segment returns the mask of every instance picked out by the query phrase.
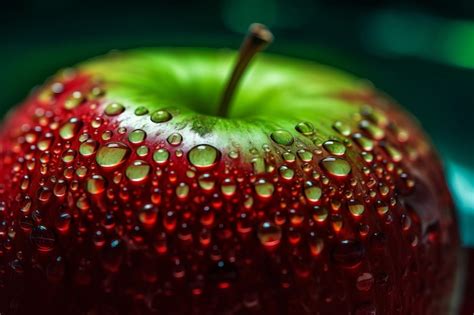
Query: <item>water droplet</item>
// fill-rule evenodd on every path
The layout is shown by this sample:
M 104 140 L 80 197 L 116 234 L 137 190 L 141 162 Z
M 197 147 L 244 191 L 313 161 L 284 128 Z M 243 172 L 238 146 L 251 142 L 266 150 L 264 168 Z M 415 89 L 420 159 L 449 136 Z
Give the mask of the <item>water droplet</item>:
M 148 114 L 149 112 L 147 108 L 143 106 L 140 106 L 135 109 L 134 114 L 138 116 L 142 116 Z
M 102 193 L 105 190 L 106 186 L 106 182 L 104 178 L 100 175 L 93 175 L 87 180 L 86 184 L 86 188 L 89 193 L 94 195 Z
M 344 136 L 348 136 L 351 134 L 351 130 L 350 126 L 340 121 L 336 121 L 333 125 L 333 129 L 340 133 L 340 134 Z
M 263 199 L 267 199 L 271 197 L 272 196 L 274 191 L 274 185 L 268 182 L 263 179 L 261 179 L 255 183 L 255 191 L 259 197 Z
M 297 151 L 297 154 L 300 159 L 305 162 L 311 162 L 313 157 L 313 154 L 306 150 L 302 149 Z
M 177 186 L 176 190 L 176 194 L 179 199 L 184 199 L 188 197 L 189 193 L 189 186 L 185 183 L 181 183 Z
M 254 157 L 251 161 L 253 168 L 254 173 L 256 174 L 260 174 L 265 173 L 266 169 L 265 160 L 261 157 Z
M 366 117 L 373 122 L 379 126 L 380 126 L 384 127 L 388 125 L 388 118 L 380 111 L 373 108 L 368 105 L 363 105 L 365 106 L 362 106 L 360 111 L 362 115 L 362 116 Z
M 99 165 L 104 168 L 110 169 L 118 166 L 125 162 L 128 157 L 130 150 L 125 144 L 118 142 L 112 142 L 100 147 L 98 151 L 96 156 L 96 160 Z
M 271 133 L 271 137 L 274 142 L 278 144 L 287 146 L 292 144 L 294 140 L 293 136 L 288 131 L 282 130 L 278 130 Z
M 217 164 L 220 154 L 218 150 L 212 146 L 205 144 L 201 144 L 203 145 L 198 145 L 194 147 L 189 151 L 188 155 L 188 159 L 190 163 L 194 166 L 199 169 L 207 169 Z
M 321 162 L 321 166 L 331 175 L 337 177 L 343 178 L 347 176 L 351 171 L 351 167 L 349 163 L 344 159 L 335 157 L 325 157 Z
M 372 274 L 370 273 L 365 272 L 358 276 L 356 282 L 356 286 L 359 291 L 369 291 L 372 287 L 374 283 L 374 278 Z
M 355 201 L 350 201 L 348 206 L 349 210 L 352 214 L 352 215 L 357 217 L 362 215 L 364 213 L 365 209 L 364 205 L 359 203 Z
M 287 163 L 291 163 L 295 162 L 296 158 L 295 154 L 294 154 L 291 152 L 284 152 L 282 155 L 283 158 Z
M 170 145 L 174 146 L 178 146 L 180 145 L 182 141 L 182 137 L 181 134 L 177 133 L 172 133 L 167 139 L 167 141 Z
M 372 151 L 374 147 L 374 145 L 373 141 L 359 133 L 355 133 L 352 138 L 363 150 L 368 151 Z
M 142 145 L 138 147 L 136 151 L 137 155 L 141 157 L 144 157 L 148 155 L 149 151 L 148 147 L 146 145 Z
M 168 150 L 164 148 L 160 148 L 153 153 L 153 161 L 159 164 L 163 164 L 167 162 L 169 158 L 170 154 Z
M 362 120 L 359 124 L 360 129 L 365 131 L 366 133 L 370 135 L 370 137 L 376 140 L 380 140 L 384 138 L 385 134 L 384 130 L 366 120 Z
M 94 139 L 89 139 L 81 144 L 79 148 L 79 152 L 82 156 L 87 157 L 91 156 L 92 155 L 96 152 L 98 145 L 97 141 L 93 140 Z
M 309 202 L 314 203 L 320 202 L 319 201 L 321 197 L 322 193 L 322 192 L 321 188 L 317 186 L 312 186 L 314 185 L 310 182 L 307 182 L 305 185 L 304 192 L 305 196 Z
M 136 129 L 131 132 L 128 137 L 129 142 L 135 144 L 139 144 L 143 142 L 145 140 L 146 136 L 146 132 L 140 129 Z
M 153 112 L 150 117 L 153 122 L 156 123 L 161 123 L 166 122 L 172 119 L 172 115 L 167 111 L 163 110 L 158 110 L 154 112 Z
M 65 151 L 62 156 L 62 161 L 67 164 L 72 163 L 74 160 L 76 155 L 76 151 L 72 150 L 73 149 L 69 149 Z
M 328 212 L 327 208 L 323 207 L 315 206 L 313 208 L 312 215 L 313 219 L 317 222 L 321 222 L 319 223 L 325 222 L 328 216 Z
M 281 177 L 286 180 L 290 180 L 294 178 L 294 174 L 295 174 L 294 170 L 284 165 L 279 168 L 279 172 Z
M 357 240 L 353 240 L 347 239 L 348 240 L 343 240 L 336 244 L 332 252 L 332 256 L 335 262 L 343 267 L 349 268 L 353 268 L 361 263 L 365 253 L 364 248 L 361 243 Z
M 323 143 L 323 147 L 331 154 L 333 155 L 340 156 L 344 155 L 346 151 L 346 148 L 344 144 L 338 141 L 332 140 L 328 140 Z
M 82 126 L 82 122 L 77 118 L 73 117 L 66 123 L 60 128 L 59 133 L 60 137 L 65 140 L 69 140 L 75 137 L 78 132 Z
M 65 109 L 70 110 L 74 109 L 85 101 L 85 98 L 80 91 L 75 91 L 66 99 L 64 105 Z
M 145 162 L 140 160 L 136 160 L 131 163 L 126 169 L 125 174 L 128 179 L 133 182 L 141 182 L 147 179 L 151 169 L 150 165 Z
M 204 190 L 209 191 L 213 190 L 215 186 L 215 181 L 211 176 L 211 175 L 206 173 L 206 174 L 201 175 L 198 180 L 198 183 L 200 187 Z
M 306 136 L 310 136 L 314 134 L 314 128 L 312 124 L 308 122 L 301 122 L 297 124 L 295 128 L 298 132 Z
M 43 252 L 47 252 L 51 251 L 54 247 L 55 243 L 55 237 L 52 231 L 42 225 L 39 225 L 33 229 L 30 235 L 30 239 L 32 243 L 36 248 L 39 251 Z
M 401 152 L 393 146 L 387 143 L 384 143 L 383 142 L 382 147 L 384 150 L 394 162 L 399 162 L 402 160 L 403 156 Z
M 105 109 L 105 114 L 109 116 L 115 116 L 119 115 L 125 111 L 125 107 L 121 104 L 117 103 L 111 103 L 107 105 Z
M 221 186 L 221 191 L 225 196 L 230 197 L 234 195 L 236 191 L 237 187 L 235 183 L 229 178 L 228 178 L 224 180 Z
M 280 244 L 281 239 L 282 235 L 281 228 L 273 223 L 269 221 L 266 221 L 259 226 L 258 231 L 258 237 L 262 245 L 263 245 L 268 249 L 273 249 Z

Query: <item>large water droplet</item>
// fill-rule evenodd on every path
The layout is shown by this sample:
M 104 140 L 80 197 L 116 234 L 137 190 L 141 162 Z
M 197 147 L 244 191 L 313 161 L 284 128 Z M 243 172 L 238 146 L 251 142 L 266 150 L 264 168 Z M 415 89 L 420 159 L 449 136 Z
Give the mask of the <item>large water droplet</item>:
M 202 144 L 194 147 L 189 151 L 188 155 L 188 159 L 190 163 L 194 166 L 199 169 L 207 169 L 215 165 L 219 159 L 220 155 L 219 151 L 214 147 L 206 144 Z
M 128 157 L 130 150 L 125 144 L 118 142 L 112 142 L 100 147 L 98 151 L 96 156 L 96 160 L 99 165 L 104 168 L 110 169 L 118 166 L 125 162 Z
M 273 132 L 272 131 L 271 136 L 272 140 L 278 144 L 287 146 L 292 144 L 294 140 L 293 136 L 288 131 L 282 130 L 278 130 Z
M 343 178 L 347 176 L 351 171 L 351 167 L 349 163 L 344 159 L 335 157 L 326 157 L 321 161 L 321 165 L 323 169 L 324 169 L 331 175 L 337 177 Z

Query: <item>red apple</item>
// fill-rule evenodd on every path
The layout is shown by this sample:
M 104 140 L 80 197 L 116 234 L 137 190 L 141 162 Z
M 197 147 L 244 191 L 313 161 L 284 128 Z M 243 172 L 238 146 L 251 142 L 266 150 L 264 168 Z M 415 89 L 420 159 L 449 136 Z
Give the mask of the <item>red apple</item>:
M 226 79 L 236 56 L 235 52 L 201 49 L 147 49 L 111 54 L 58 73 L 9 114 L 0 128 L 0 309 L 3 314 L 331 314 L 369 315 L 380 314 L 444 315 L 450 313 L 459 244 L 454 209 L 437 154 L 416 120 L 366 81 L 314 63 L 264 55 L 251 64 L 237 91 L 238 82 L 253 55 L 272 38 L 263 26 L 254 26 L 243 48 L 226 90 Z

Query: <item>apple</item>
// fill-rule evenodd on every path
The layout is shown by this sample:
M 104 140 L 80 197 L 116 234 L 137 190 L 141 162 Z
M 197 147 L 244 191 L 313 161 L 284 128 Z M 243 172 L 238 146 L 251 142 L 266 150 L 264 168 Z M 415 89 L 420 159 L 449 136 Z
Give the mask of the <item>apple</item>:
M 417 314 L 443 315 L 451 312 L 458 262 L 459 241 L 453 205 L 436 152 L 417 122 L 391 99 L 379 92 L 367 81 L 315 63 L 268 55 L 252 57 L 272 40 L 272 34 L 262 25 L 254 24 L 239 53 L 224 50 L 172 48 L 142 49 L 113 53 L 60 72 L 35 91 L 3 120 L 0 131 L 0 309 L 3 314 L 340 314 L 363 315 Z

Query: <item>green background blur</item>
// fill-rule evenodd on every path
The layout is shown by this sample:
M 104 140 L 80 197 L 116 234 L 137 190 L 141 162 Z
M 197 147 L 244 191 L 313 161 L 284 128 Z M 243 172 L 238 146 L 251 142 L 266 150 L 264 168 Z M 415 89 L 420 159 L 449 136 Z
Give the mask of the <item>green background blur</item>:
M 149 1 L 113 1 L 83 0 L 79 2 L 62 0 L 13 0 L 0 3 L 0 116 L 24 98 L 32 87 L 41 83 L 58 69 L 113 49 L 166 45 L 238 48 L 243 34 L 250 23 L 258 21 L 270 25 L 277 39 L 268 51 L 317 61 L 344 69 L 359 76 L 369 78 L 375 85 L 395 98 L 417 116 L 436 144 L 445 162 L 449 182 L 459 208 L 464 243 L 474 245 L 474 170 L 474 0 L 449 1 L 437 0 L 413 1 L 393 0 L 325 1 L 299 0 Z

